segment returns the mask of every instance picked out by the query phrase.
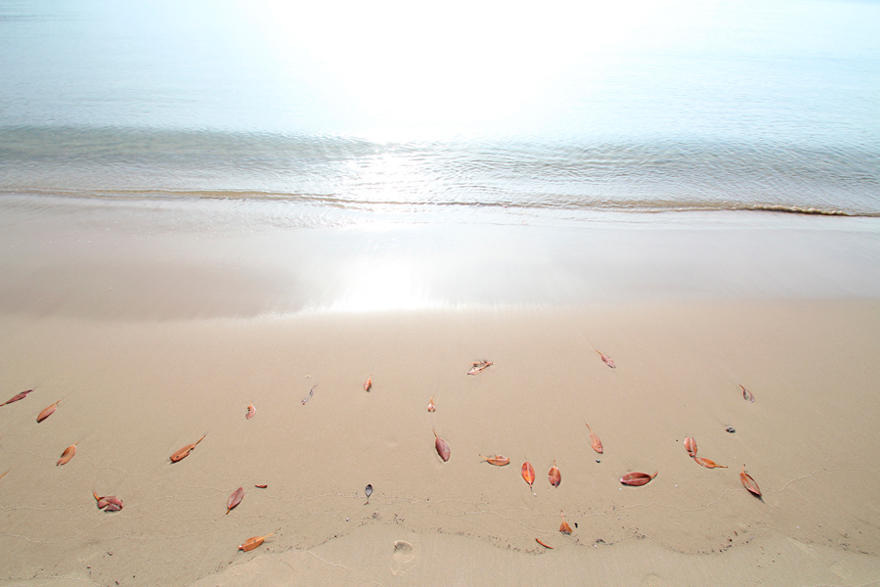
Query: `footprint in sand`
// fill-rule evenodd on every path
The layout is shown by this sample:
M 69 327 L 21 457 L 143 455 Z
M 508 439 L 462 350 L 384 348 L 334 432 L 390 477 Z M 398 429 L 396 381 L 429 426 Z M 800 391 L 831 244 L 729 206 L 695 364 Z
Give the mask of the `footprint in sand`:
M 417 563 L 418 556 L 415 547 L 409 542 L 401 540 L 397 540 L 394 544 L 394 549 L 392 555 L 391 568 L 392 574 L 396 576 L 403 574 L 409 569 Z

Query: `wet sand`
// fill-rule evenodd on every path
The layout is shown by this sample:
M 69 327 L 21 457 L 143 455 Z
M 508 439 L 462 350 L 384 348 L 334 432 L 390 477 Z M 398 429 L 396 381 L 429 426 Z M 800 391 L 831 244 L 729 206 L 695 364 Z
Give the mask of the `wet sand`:
M 616 291 L 639 290 L 617 302 L 578 293 L 578 303 L 493 302 L 357 312 L 327 304 L 316 310 L 302 309 L 308 299 L 375 300 L 391 290 L 360 290 L 328 278 L 294 284 L 297 311 L 273 278 L 271 262 L 295 250 L 330 260 L 333 242 L 388 243 L 388 235 L 347 234 L 349 227 L 249 235 L 175 228 L 148 213 L 66 216 L 51 207 L 4 210 L 0 262 L 7 280 L 0 292 L 0 402 L 33 387 L 27 398 L 0 408 L 0 488 L 1 585 L 364 585 L 524 585 L 545 582 L 605 585 L 862 585 L 880 581 L 880 512 L 875 499 L 879 473 L 880 298 L 871 294 L 875 278 L 857 271 L 876 262 L 876 230 L 818 230 L 812 218 L 778 239 L 786 250 L 795 241 L 838 242 L 838 249 L 786 273 L 786 255 L 748 261 L 734 245 L 747 233 L 752 253 L 775 234 L 755 225 L 687 232 L 668 225 L 614 256 L 618 272 L 602 274 Z M 590 279 L 590 268 L 609 268 L 602 249 L 581 251 L 593 266 L 547 240 L 540 254 L 491 266 L 469 293 L 487 298 L 515 283 L 536 285 L 525 297 Z M 462 251 L 443 248 L 421 270 L 452 276 Z M 697 439 L 699 454 L 729 468 L 709 469 L 697 465 L 681 445 L 687 435 Z M 587 239 L 617 240 L 642 231 L 591 225 Z M 98 510 L 92 493 L 120 496 L 125 509 L 111 514 Z M 635 471 L 659 474 L 642 487 L 621 486 L 620 476 Z M 738 477 L 743 464 L 764 492 L 761 500 L 746 492 Z M 670 252 L 691 241 L 694 255 L 658 261 L 661 240 Z M 451 445 L 451 459 L 444 463 L 435 452 L 433 429 Z M 359 279 L 389 260 L 378 244 Z M 251 553 L 237 550 L 244 539 L 275 533 Z M 206 435 L 188 457 L 172 465 L 170 454 Z M 717 275 L 729 269 L 741 290 L 719 289 Z M 354 265 L 327 262 L 321 277 L 342 275 Z M 240 505 L 227 514 L 227 498 L 239 486 L 246 491 Z M 68 464 L 55 466 L 64 448 L 76 442 L 78 452 Z M 537 471 L 533 489 L 519 475 L 525 460 Z M 495 468 L 478 454 L 509 456 L 511 465 Z M 591 450 L 587 421 L 605 445 L 601 455 Z M 466 375 L 472 361 L 495 362 L 477 376 Z M 790 291 L 815 275 L 825 278 L 813 290 Z M 546 474 L 555 461 L 563 478 L 552 488 Z M 57 411 L 40 424 L 36 414 L 59 399 Z M 493 228 L 516 243 L 520 227 Z M 569 537 L 558 532 L 562 512 L 574 531 Z M 617 368 L 606 367 L 595 350 L 613 357 Z M 741 384 L 756 396 L 754 404 L 743 399 Z M 665 270 L 688 281 L 659 279 Z M 778 269 L 780 281 L 764 283 Z

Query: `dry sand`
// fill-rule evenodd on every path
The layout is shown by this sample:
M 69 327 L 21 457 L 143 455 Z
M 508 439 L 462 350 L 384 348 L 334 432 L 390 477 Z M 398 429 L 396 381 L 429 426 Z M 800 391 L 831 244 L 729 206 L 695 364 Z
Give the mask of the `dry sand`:
M 596 585 L 862 585 L 880 582 L 880 405 L 880 301 L 851 299 L 601 304 L 549 309 L 513 308 L 187 320 L 114 320 L 14 313 L 0 314 L 0 388 L 4 397 L 34 387 L 24 400 L 0 408 L 0 489 L 0 585 L 529 585 L 541 583 Z M 730 468 L 709 470 L 695 464 L 681 444 L 687 435 L 696 438 L 700 454 Z M 111 514 L 98 510 L 91 491 L 120 496 L 125 509 Z M 623 487 L 618 479 L 629 471 L 659 472 L 643 487 Z M 738 479 L 743 464 L 763 490 L 763 501 L 748 494 Z M 236 550 L 246 537 L 276 533 L 252 553 Z M 451 457 L 445 464 L 435 453 L 433 429 L 450 443 Z M 206 434 L 191 456 L 171 465 L 169 455 Z M 512 464 L 500 468 L 481 461 L 478 453 L 508 455 Z M 239 485 L 246 490 L 241 504 L 227 515 L 226 499 Z M 604 455 L 592 452 L 585 419 L 605 444 Z M 471 361 L 492 359 L 495 364 L 477 376 L 466 375 Z M 533 492 L 519 474 L 524 460 L 537 470 Z M 65 447 L 77 442 L 77 455 L 64 467 L 54 464 Z M 550 487 L 546 473 L 555 460 L 563 476 L 559 488 Z M 57 412 L 38 425 L 35 415 L 60 398 Z M 560 511 L 575 530 L 569 537 L 559 533 Z M 616 370 L 601 363 L 597 348 L 616 360 Z M 743 400 L 740 383 L 755 393 L 755 403 Z M 254 419 L 244 418 L 249 403 L 258 409 Z M 373 389 L 365 393 L 363 383 L 372 373 Z M 363 491 L 369 482 L 375 490 L 368 502 Z M 433 395 L 437 412 L 425 409 Z

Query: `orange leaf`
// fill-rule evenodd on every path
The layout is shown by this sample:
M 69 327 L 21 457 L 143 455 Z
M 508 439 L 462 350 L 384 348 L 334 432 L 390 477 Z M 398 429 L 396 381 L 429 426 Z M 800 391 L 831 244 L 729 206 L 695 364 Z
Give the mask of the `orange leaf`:
M 691 437 L 687 437 L 684 441 L 684 446 L 689 454 L 692 458 L 696 457 L 697 451 L 697 445 L 695 440 Z
M 740 478 L 743 485 L 747 490 L 759 498 L 763 496 L 757 484 L 752 477 L 745 472 L 745 465 L 743 465 L 743 468 L 740 474 Z
M 696 463 L 706 468 L 712 469 L 715 468 L 727 468 L 726 466 L 718 465 L 712 460 L 701 457 L 695 457 L 694 460 Z
M 270 536 L 274 535 L 274 532 L 267 535 L 260 537 L 252 537 L 246 540 L 243 544 L 238 547 L 239 550 L 245 551 L 249 551 L 254 549 L 261 545 L 266 538 Z

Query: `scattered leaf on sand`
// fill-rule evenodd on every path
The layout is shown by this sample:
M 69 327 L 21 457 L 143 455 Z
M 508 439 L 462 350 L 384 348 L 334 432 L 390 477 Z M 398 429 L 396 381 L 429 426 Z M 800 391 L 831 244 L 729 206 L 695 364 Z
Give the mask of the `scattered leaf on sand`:
M 535 538 L 536 542 L 542 546 L 548 549 L 553 549 L 553 547 L 547 544 L 540 539 L 539 538 Z
M 591 442 L 591 446 L 596 453 L 603 454 L 603 446 L 600 440 L 596 434 L 592 430 L 588 423 L 587 424 L 585 420 L 585 424 L 588 428 L 590 435 Z
M 752 477 L 745 472 L 745 465 L 743 465 L 743 468 L 740 474 L 740 478 L 743 485 L 747 490 L 759 498 L 763 496 L 757 484 Z
M 110 512 L 121 511 L 123 508 L 123 504 L 121 500 L 115 496 L 107 496 L 99 497 L 96 492 L 92 491 L 97 503 L 97 507 L 104 510 L 106 512 Z
M 427 412 L 435 412 L 434 396 L 431 396 L 431 400 L 430 398 L 427 408 Z
M 253 404 L 249 404 L 248 409 L 247 407 L 246 419 L 250 419 L 255 415 L 256 411 L 256 410 Z
M 247 539 L 243 544 L 239 545 L 238 549 L 244 551 L 249 551 L 254 549 L 261 545 L 265 539 L 275 534 L 274 532 L 267 535 L 260 537 L 252 537 Z
M 450 457 L 450 449 L 448 443 L 437 435 L 436 431 L 432 430 L 435 436 L 435 447 L 438 454 L 444 462 L 448 461 Z
M 365 382 L 363 387 L 366 392 L 370 392 L 372 387 L 372 374 L 371 374 L 366 382 Z
M 718 465 L 712 460 L 701 457 L 694 457 L 694 461 L 703 467 L 712 469 L 715 468 L 727 468 L 727 466 Z
M 497 466 L 504 466 L 509 464 L 510 460 L 509 458 L 499 455 L 495 455 L 492 457 L 485 457 L 480 454 L 479 456 L 491 464 Z
M 684 445 L 690 457 L 694 458 L 697 454 L 697 445 L 695 440 L 691 437 L 687 437 L 684 441 Z
M 524 480 L 528 483 L 531 489 L 533 483 L 535 479 L 535 472 L 532 466 L 529 462 L 524 462 L 521 469 L 521 473 Z
M 243 497 L 244 493 L 243 487 L 240 487 L 232 493 L 228 499 L 227 506 L 227 514 L 240 503 Z
M 554 464 L 550 469 L 548 473 L 548 479 L 551 485 L 557 488 L 561 482 L 561 474 L 554 459 Z
M 185 446 L 177 451 L 171 455 L 170 460 L 174 463 L 178 462 L 189 455 L 192 450 L 204 439 L 206 435 L 203 435 L 199 440 L 194 443 Z
M 639 472 L 634 472 L 624 475 L 621 479 L 621 483 L 626 485 L 635 486 L 639 486 L 647 484 L 650 481 L 657 475 L 657 471 L 652 475 Z
M 467 375 L 475 375 L 480 373 L 487 368 L 495 364 L 491 361 L 480 361 L 472 363 L 472 367 L 467 373 Z
M 314 390 L 317 386 L 317 384 L 311 388 L 308 395 L 301 401 L 301 404 L 304 405 L 312 398 L 314 394 Z
M 609 357 L 600 351 L 597 350 L 596 352 L 599 353 L 602 361 L 611 368 L 616 368 L 615 362 Z
M 748 401 L 752 403 L 756 402 L 755 401 L 755 398 L 753 394 L 743 386 L 741 384 L 740 386 L 743 392 L 743 398 Z
M 25 398 L 29 394 L 35 390 L 31 389 L 30 390 L 24 391 L 17 394 L 2 404 L 0 406 L 4 406 L 11 403 L 18 401 Z
M 268 485 L 266 484 L 256 484 L 254 485 L 257 489 L 258 488 L 264 489 L 268 487 Z
M 64 465 L 70 461 L 74 456 L 76 452 L 76 442 L 74 444 L 66 448 L 63 452 L 59 460 L 57 461 L 56 466 Z
M 60 399 L 53 404 L 49 406 L 39 413 L 35 422 L 39 423 L 46 419 L 56 411 L 58 403 L 60 403 Z
M 561 512 L 562 522 L 560 526 L 559 531 L 564 534 L 571 534 L 572 530 L 565 520 L 563 512 Z

